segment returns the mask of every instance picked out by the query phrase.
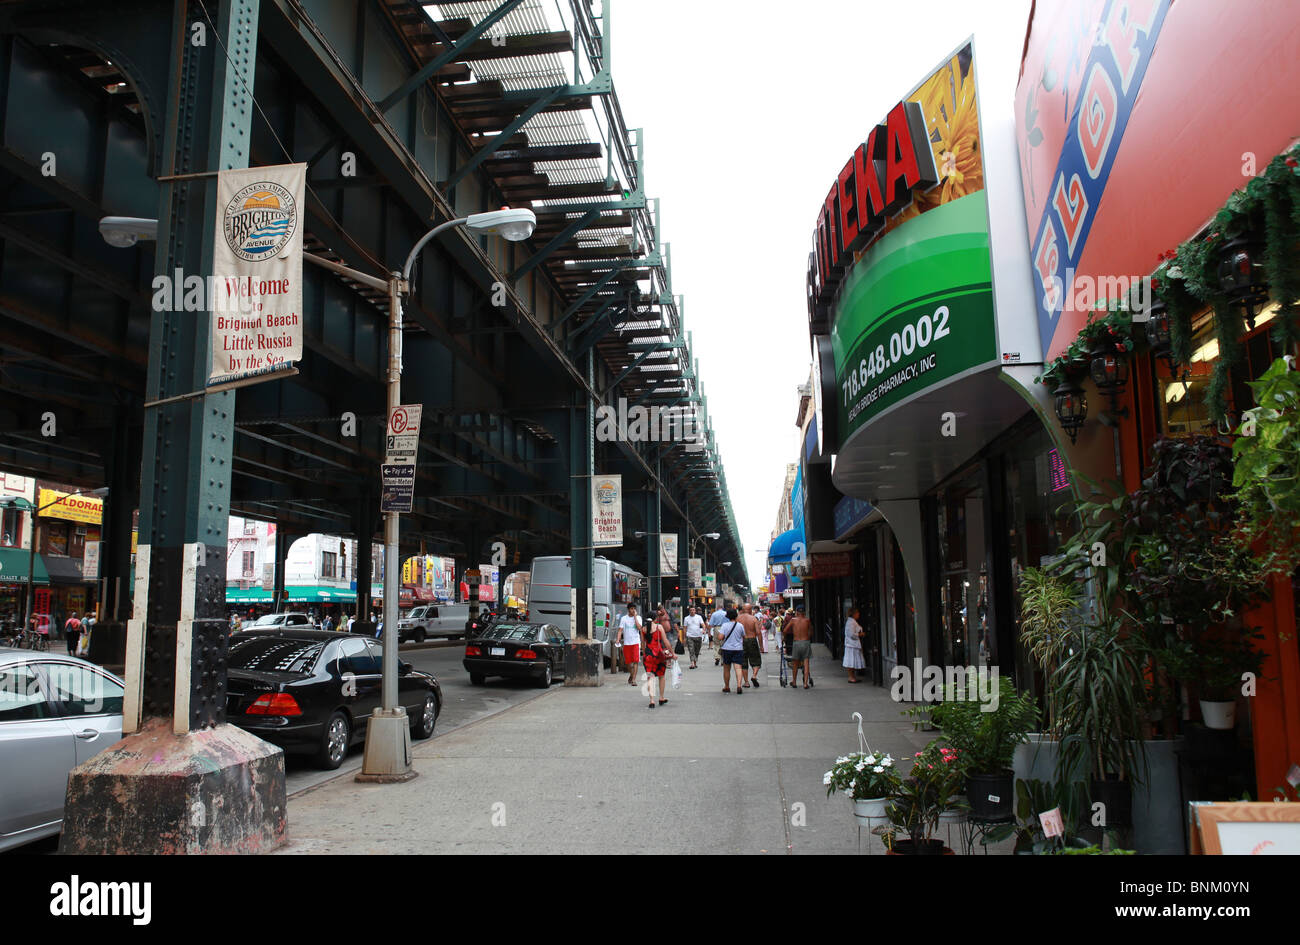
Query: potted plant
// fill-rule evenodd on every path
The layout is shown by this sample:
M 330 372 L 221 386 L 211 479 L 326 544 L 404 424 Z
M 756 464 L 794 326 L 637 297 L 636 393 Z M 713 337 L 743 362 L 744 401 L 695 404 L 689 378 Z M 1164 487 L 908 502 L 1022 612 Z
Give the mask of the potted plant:
M 922 751 L 915 754 L 911 773 L 899 783 L 890 797 L 886 812 L 889 823 L 873 831 L 884 838 L 888 853 L 896 855 L 953 855 L 953 851 L 933 836 L 945 811 L 957 807 L 955 794 L 960 768 L 956 752 L 933 742 Z
M 897 788 L 901 779 L 891 756 L 885 752 L 855 752 L 837 759 L 831 770 L 825 773 L 823 782 L 827 789 L 827 797 L 838 791 L 852 798 L 854 805 L 854 815 L 861 821 L 885 816 L 888 800 Z
M 959 755 L 972 817 L 984 821 L 996 821 L 1010 816 L 1013 800 L 1014 772 L 1010 767 L 1016 746 L 1024 741 L 1038 720 L 1038 709 L 1031 694 L 1018 691 L 1009 678 L 999 675 L 996 698 L 985 701 L 974 697 L 975 693 L 961 691 L 951 684 L 946 688 L 944 701 L 934 706 L 931 714 L 944 739 Z
M 1194 689 L 1198 697 L 1203 721 L 1208 729 L 1230 730 L 1235 727 L 1236 698 L 1241 691 L 1246 674 L 1260 675 L 1264 656 L 1252 643 L 1263 638 L 1258 631 L 1247 634 L 1229 628 L 1218 634 L 1200 634 L 1194 639 L 1182 639 L 1160 652 L 1161 660 L 1172 675 L 1180 682 Z
M 1016 782 L 1016 796 L 1015 821 L 995 827 L 987 833 L 986 842 L 998 842 L 1014 836 L 1016 840 L 1014 853 L 1018 855 L 1042 855 L 1090 846 L 1091 840 L 1084 836 L 1090 809 L 1086 788 L 1081 782 L 1047 781 L 1036 779 L 1025 779 Z M 1053 810 L 1060 811 L 1062 833 L 1058 836 L 1049 836 L 1040 815 Z

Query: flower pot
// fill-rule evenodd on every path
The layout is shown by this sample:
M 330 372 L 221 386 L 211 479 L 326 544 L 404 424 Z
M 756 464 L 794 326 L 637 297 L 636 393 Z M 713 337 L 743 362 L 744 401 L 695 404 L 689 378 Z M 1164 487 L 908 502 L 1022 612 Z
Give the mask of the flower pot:
M 1181 855 L 1186 853 L 1187 834 L 1183 821 L 1183 812 L 1186 808 L 1180 784 L 1179 760 L 1185 746 L 1183 739 L 1155 740 L 1146 742 L 1145 749 L 1149 770 L 1141 783 L 1133 786 L 1133 845 L 1140 855 Z
M 854 816 L 860 820 L 867 818 L 874 818 L 879 819 L 885 817 L 888 798 L 853 799 Z
M 956 855 L 953 850 L 945 846 L 942 840 L 934 839 L 921 841 L 919 847 L 914 848 L 912 840 L 897 840 L 887 852 L 888 855 Z
M 1105 826 L 1127 826 L 1132 824 L 1132 787 L 1130 782 L 1116 779 L 1092 779 L 1090 783 L 1090 798 L 1093 803 L 1099 802 L 1105 805 Z
M 1230 730 L 1235 729 L 1236 701 L 1210 701 L 1202 699 L 1199 703 L 1203 721 L 1207 728 L 1218 730 Z
M 948 826 L 966 823 L 968 816 L 968 810 L 964 808 L 947 808 L 940 814 L 938 824 Z M 968 804 L 966 798 L 956 798 L 955 800 Z
M 970 818 L 979 821 L 994 821 L 1010 819 L 1014 798 L 1014 773 L 1010 768 L 994 774 L 972 774 L 967 780 L 967 792 L 970 808 Z

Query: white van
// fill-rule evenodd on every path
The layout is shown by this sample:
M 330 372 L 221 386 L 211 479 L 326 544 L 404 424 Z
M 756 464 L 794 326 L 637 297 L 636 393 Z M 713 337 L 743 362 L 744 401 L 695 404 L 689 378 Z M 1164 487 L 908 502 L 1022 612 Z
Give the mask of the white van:
M 595 557 L 593 574 L 593 637 L 602 641 L 605 656 L 609 658 L 611 630 L 625 612 L 627 603 L 636 603 L 641 610 L 643 596 L 637 593 L 644 585 L 643 575 L 626 566 L 602 557 Z M 530 620 L 555 625 L 566 638 L 571 637 L 571 558 L 567 556 L 547 556 L 533 559 L 530 574 L 528 609 Z
M 455 639 L 465 635 L 469 614 L 469 603 L 441 603 L 416 606 L 404 617 L 399 620 L 398 626 L 399 642 L 410 640 L 422 643 L 426 637 L 444 637 Z

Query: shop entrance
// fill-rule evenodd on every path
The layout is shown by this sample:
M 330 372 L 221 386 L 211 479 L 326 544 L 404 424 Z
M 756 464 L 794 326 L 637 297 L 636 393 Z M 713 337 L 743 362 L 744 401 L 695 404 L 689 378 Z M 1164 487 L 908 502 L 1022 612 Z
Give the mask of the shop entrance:
M 976 468 L 940 491 L 937 504 L 940 566 L 941 580 L 939 584 L 941 648 L 941 659 L 945 666 L 985 666 L 996 662 L 996 640 L 990 631 L 989 578 L 985 558 L 985 492 L 980 469 Z

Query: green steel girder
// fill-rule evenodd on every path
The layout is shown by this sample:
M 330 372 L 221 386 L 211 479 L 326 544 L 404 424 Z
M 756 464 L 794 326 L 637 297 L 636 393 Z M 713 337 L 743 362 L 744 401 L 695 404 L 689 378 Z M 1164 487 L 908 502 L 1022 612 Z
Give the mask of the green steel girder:
M 602 394 L 602 399 L 608 396 L 613 389 L 653 354 L 659 351 L 668 350 L 674 347 L 673 343 L 669 342 L 653 346 L 642 352 L 616 377 L 611 381 Z
M 635 261 L 623 261 L 618 264 L 591 286 L 576 300 L 567 307 L 558 321 L 553 324 L 550 329 L 552 337 L 556 336 L 567 320 L 600 292 L 600 291 L 618 276 L 623 270 L 634 267 L 639 268 L 639 263 Z
M 599 210 L 592 210 L 583 214 L 568 225 L 547 243 L 544 247 L 514 269 L 510 274 L 510 280 L 514 282 L 520 279 L 562 246 L 577 233 L 586 228 L 589 223 L 599 215 Z
M 444 186 L 445 191 L 449 194 L 454 194 L 455 188 L 466 176 L 484 162 L 533 117 L 557 99 L 564 87 L 554 87 L 537 96 L 534 101 L 508 124 L 500 133 L 489 140 L 473 155 L 450 175 Z
M 488 30 L 518 6 L 523 0 L 505 0 L 490 14 L 469 30 L 454 44 L 422 67 L 404 81 L 401 85 L 386 96 L 378 105 L 379 113 L 385 113 L 397 103 L 422 86 L 444 66 L 456 60 L 468 46 L 477 40 Z

